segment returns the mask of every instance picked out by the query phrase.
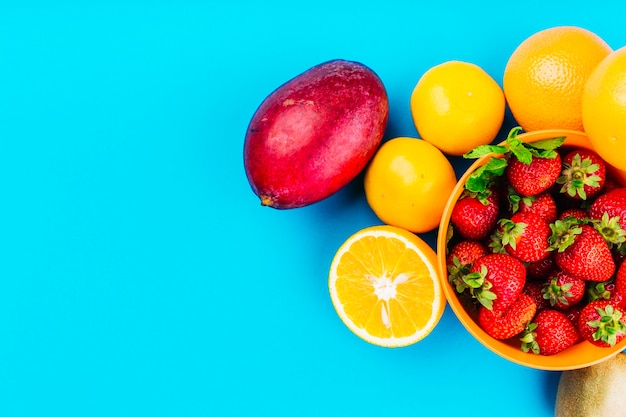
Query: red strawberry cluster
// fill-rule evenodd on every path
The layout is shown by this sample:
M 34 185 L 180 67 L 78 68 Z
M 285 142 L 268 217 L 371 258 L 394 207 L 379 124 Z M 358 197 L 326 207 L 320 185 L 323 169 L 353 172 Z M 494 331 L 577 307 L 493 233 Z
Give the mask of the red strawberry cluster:
M 514 128 L 503 146 L 486 145 L 478 147 L 464 156 L 474 158 L 492 154 L 491 158 L 467 178 L 464 191 L 451 213 L 447 258 L 449 282 L 468 303 L 468 308 L 475 308 L 475 319 L 486 333 L 499 340 L 517 340 L 522 351 L 551 356 L 583 340 L 601 347 L 612 347 L 626 336 L 626 185 L 617 183 L 611 176 L 604 161 L 594 151 L 564 146 L 564 136 L 526 144 L 516 137 L 520 129 Z

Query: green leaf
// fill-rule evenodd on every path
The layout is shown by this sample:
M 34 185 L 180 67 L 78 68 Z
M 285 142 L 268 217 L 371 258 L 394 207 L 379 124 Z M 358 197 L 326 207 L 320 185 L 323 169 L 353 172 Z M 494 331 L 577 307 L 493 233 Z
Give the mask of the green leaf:
M 564 142 L 566 138 L 565 136 L 560 136 L 562 137 L 557 137 L 549 139 L 546 139 L 530 143 L 527 145 L 533 148 L 541 150 L 546 150 L 550 151 L 559 148 Z
M 556 157 L 557 154 L 555 150 L 563 144 L 565 137 L 557 137 L 529 143 L 520 141 L 517 137 L 509 137 L 507 140 L 507 144 L 512 154 L 521 162 L 525 164 L 530 164 L 532 160 L 533 156 L 543 158 L 547 158 L 551 159 Z
M 555 159 L 558 153 L 554 150 L 541 150 L 531 149 L 531 152 L 535 157 L 549 159 Z
M 505 159 L 492 157 L 485 165 L 486 169 L 490 172 L 495 175 L 500 176 L 503 174 L 505 169 L 507 165 L 507 161 Z
M 518 133 L 522 131 L 522 129 L 520 126 L 516 126 L 510 130 L 508 135 L 507 137 L 507 141 L 510 139 L 515 138 L 517 137 Z
M 484 171 L 484 167 L 480 167 L 469 176 L 466 181 L 465 186 L 466 189 L 471 192 L 480 193 L 485 192 L 488 187 L 490 181 L 487 177 L 483 175 Z
M 502 158 L 491 157 L 489 161 L 484 165 L 475 170 L 467 179 L 465 187 L 468 191 L 476 193 L 484 193 L 492 184 L 494 179 L 503 175 L 507 164 L 506 160 Z
M 492 145 L 480 145 L 475 148 L 464 154 L 463 157 L 467 159 L 474 159 L 482 157 L 493 153 L 501 155 L 506 153 L 508 150 L 508 146 Z
M 524 146 L 520 146 L 512 147 L 511 150 L 512 154 L 521 162 L 527 165 L 531 164 L 532 158 L 532 154 L 530 150 Z

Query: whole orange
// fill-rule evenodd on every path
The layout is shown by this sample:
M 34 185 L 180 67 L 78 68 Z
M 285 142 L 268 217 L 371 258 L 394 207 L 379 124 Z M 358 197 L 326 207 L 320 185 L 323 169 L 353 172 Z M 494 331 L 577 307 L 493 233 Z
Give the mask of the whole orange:
M 495 139 L 503 123 L 506 107 L 504 93 L 498 83 L 483 69 L 475 64 L 462 61 L 448 61 L 428 69 L 419 79 L 411 95 L 410 106 L 414 124 L 422 139 L 432 144 L 446 154 L 460 156 L 480 145 L 488 144 Z
M 557 26 L 537 32 L 524 40 L 514 51 L 509 58 L 504 71 L 503 84 L 504 93 L 510 109 L 517 123 L 526 131 L 560 128 L 583 131 L 581 99 L 584 86 L 593 69 L 613 50 L 604 40 L 594 33 L 586 29 L 574 26 Z
M 449 196 L 456 184 L 456 175 L 451 163 L 439 149 L 424 140 L 407 137 L 396 137 L 385 142 L 377 151 L 366 170 L 364 180 L 364 186 L 367 202 L 378 218 L 388 225 L 399 227 L 415 233 L 423 233 L 435 229 L 438 225 Z
M 590 75 L 583 92 L 582 101 L 582 117 L 584 128 L 595 151 L 608 163 L 621 170 L 626 170 L 626 47 L 622 47 L 608 55 L 595 69 Z

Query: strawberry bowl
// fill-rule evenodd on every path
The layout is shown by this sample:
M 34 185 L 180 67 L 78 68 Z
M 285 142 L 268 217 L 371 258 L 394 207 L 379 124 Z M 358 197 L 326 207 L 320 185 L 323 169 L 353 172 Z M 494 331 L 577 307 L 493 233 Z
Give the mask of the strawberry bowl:
M 452 219 L 454 208 L 466 189 L 466 182 L 473 181 L 473 173 L 479 169 L 483 170 L 492 157 L 502 157 L 494 152 L 476 156 L 475 162 L 463 173 L 449 198 L 438 229 L 437 244 L 438 265 L 442 287 L 446 298 L 453 312 L 466 330 L 485 347 L 500 356 L 514 363 L 535 369 L 561 371 L 582 368 L 601 362 L 615 355 L 626 348 L 626 338 L 610 346 L 601 347 L 580 336 L 575 343 L 557 353 L 547 353 L 547 348 L 541 353 L 534 353 L 522 339 L 529 331 L 526 325 L 522 331 L 518 328 L 511 335 L 495 338 L 491 328 L 488 332 L 479 317 L 479 309 L 482 307 L 474 293 L 467 295 L 467 285 L 464 292 L 458 285 L 449 269 L 451 247 L 460 240 L 468 240 L 461 237 Z M 591 144 L 584 133 L 570 130 L 544 130 L 518 134 L 517 138 L 522 142 L 532 144 L 541 143 L 554 138 L 560 138 L 562 142 L 558 150 L 561 155 L 572 150 L 593 150 Z M 610 184 L 614 187 L 626 187 L 626 172 L 615 169 L 606 164 L 606 184 Z M 502 252 L 503 248 L 491 247 L 493 241 L 488 236 L 478 239 L 489 252 Z M 510 199 L 500 196 L 499 200 L 501 220 L 503 211 L 511 213 Z M 554 184 L 549 190 L 557 199 L 560 214 L 565 209 L 558 194 L 561 185 Z M 586 281 L 585 298 L 577 304 L 581 307 L 590 301 L 588 292 L 593 283 Z M 523 285 L 525 294 L 526 288 L 525 284 L 538 277 L 527 273 Z M 617 271 L 622 260 L 613 259 Z M 554 305 L 543 304 L 545 309 L 555 310 Z M 579 323 L 581 320 L 571 318 L 571 323 Z M 534 321 L 538 310 L 531 312 Z M 522 262 L 527 269 L 531 262 Z M 527 311 L 525 323 L 529 323 Z M 496 225 L 492 230 L 498 230 Z

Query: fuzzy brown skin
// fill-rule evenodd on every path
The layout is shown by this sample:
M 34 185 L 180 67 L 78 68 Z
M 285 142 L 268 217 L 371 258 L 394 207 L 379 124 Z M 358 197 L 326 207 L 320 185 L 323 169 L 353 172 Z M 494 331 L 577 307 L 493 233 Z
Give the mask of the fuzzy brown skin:
M 555 407 L 555 417 L 623 417 L 626 411 L 626 355 L 619 352 L 616 356 L 601 363 L 585 368 L 575 370 L 563 371 L 560 378 L 557 393 Z
M 266 98 L 257 110 L 248 126 L 244 147 L 244 165 L 249 183 L 264 205 L 280 209 L 297 208 L 317 202 L 331 195 L 349 183 L 363 170 L 378 148 L 382 140 L 388 119 L 388 100 L 384 84 L 371 69 L 359 63 L 342 60 L 333 60 L 313 67 L 280 86 Z

